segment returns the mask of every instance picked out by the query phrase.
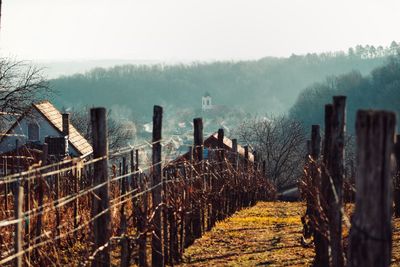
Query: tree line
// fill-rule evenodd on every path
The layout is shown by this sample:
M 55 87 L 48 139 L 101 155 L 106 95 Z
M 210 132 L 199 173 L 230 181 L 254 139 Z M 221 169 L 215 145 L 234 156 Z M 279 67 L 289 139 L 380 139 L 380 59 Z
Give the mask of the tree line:
M 245 110 L 252 113 L 280 113 L 285 112 L 292 106 L 301 90 L 313 82 L 322 81 L 327 75 L 338 75 L 356 69 L 362 74 L 366 74 L 384 63 L 387 56 L 394 51 L 392 45 L 377 53 L 373 53 L 372 46 L 358 46 L 348 52 L 342 52 L 300 55 L 293 55 L 287 58 L 277 58 L 269 57 L 254 61 L 224 62 L 196 62 L 191 64 L 171 65 L 130 65 L 116 66 L 108 69 L 97 68 L 82 74 L 60 77 L 56 79 L 50 80 L 50 85 L 57 93 L 53 100 L 58 106 L 72 107 L 77 106 L 100 105 L 112 108 L 113 105 L 130 107 L 136 118 L 147 115 L 149 104 L 160 104 L 166 106 L 173 106 L 178 109 L 187 108 L 200 108 L 201 97 L 206 91 L 210 92 L 215 104 L 228 106 Z
M 306 88 L 300 93 L 296 102 L 289 111 L 289 117 L 302 123 L 307 130 L 313 124 L 319 124 L 323 125 L 323 113 L 319 112 L 324 109 L 324 104 L 330 100 L 333 95 L 346 95 L 348 99 L 348 116 L 349 134 L 353 132 L 355 121 L 355 114 L 358 109 L 379 109 L 392 110 L 400 115 L 400 56 L 393 56 L 388 59 L 386 64 L 371 71 L 368 75 L 364 75 L 359 71 L 353 71 L 337 76 L 329 76 L 322 82 L 316 83 Z

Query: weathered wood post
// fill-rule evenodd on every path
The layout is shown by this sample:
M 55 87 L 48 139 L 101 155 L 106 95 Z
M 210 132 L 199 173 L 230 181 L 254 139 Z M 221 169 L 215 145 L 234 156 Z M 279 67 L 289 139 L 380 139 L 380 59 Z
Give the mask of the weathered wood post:
M 193 216 L 193 210 L 192 193 L 191 195 L 192 187 L 192 169 L 190 165 L 193 163 L 193 149 L 194 148 L 190 147 L 189 154 L 189 170 L 190 171 L 186 172 L 186 163 L 184 167 L 185 174 L 185 178 L 187 173 L 188 177 L 188 178 L 185 184 L 186 188 L 185 200 L 185 204 L 188 206 L 185 208 L 190 210 L 189 212 L 185 211 L 185 230 L 184 247 L 186 248 L 192 244 L 193 244 L 193 222 L 192 224 Z
M 356 125 L 357 147 L 356 202 L 350 233 L 348 266 L 376 267 L 383 266 L 390 266 L 391 261 L 392 241 L 392 188 L 391 165 L 391 157 L 393 146 L 396 121 L 395 114 L 391 112 L 381 111 L 373 111 L 359 110 L 357 113 Z
M 23 259 L 23 252 L 22 254 L 23 248 L 23 241 L 22 234 L 23 230 L 22 226 L 24 221 L 23 215 L 24 193 L 24 188 L 22 184 L 22 182 L 19 177 L 16 186 L 16 193 L 14 197 L 14 209 L 15 219 L 19 220 L 18 221 L 15 225 L 14 234 L 14 253 L 17 254 L 21 253 L 15 258 L 14 262 L 14 266 L 17 267 L 22 267 Z
M 217 155 L 218 163 L 218 173 L 219 171 L 218 179 L 216 179 L 215 184 L 217 189 L 220 194 L 221 198 L 220 200 L 216 199 L 214 204 L 215 206 L 216 216 L 217 220 L 221 220 L 225 218 L 224 209 L 226 199 L 225 196 L 225 192 L 221 192 L 221 188 L 224 186 L 220 183 L 223 178 L 224 162 L 223 163 L 224 157 L 224 128 L 223 130 L 222 128 L 218 130 L 218 136 L 217 134 L 218 142 L 218 151 Z
M 95 185 L 108 181 L 108 146 L 107 133 L 106 108 L 92 108 L 90 111 L 91 118 L 93 147 L 93 157 L 100 160 L 94 163 L 94 175 L 93 180 Z M 95 250 L 105 245 L 109 240 L 111 236 L 110 209 L 109 211 L 109 183 L 95 190 L 94 193 L 97 197 L 93 198 L 92 216 L 99 216 L 93 223 L 94 245 Z M 92 267 L 103 267 L 110 266 L 110 258 L 109 247 L 106 246 L 96 254 L 92 262 Z
M 44 187 L 44 182 L 45 182 L 41 176 L 38 182 L 38 211 L 35 234 L 36 240 L 35 244 L 41 243 L 40 242 L 41 239 L 38 237 L 41 235 L 42 229 L 42 220 L 43 214 L 42 216 L 43 209 Z M 42 150 L 43 151 L 41 161 L 42 159 L 42 166 L 43 166 L 47 165 L 48 155 L 48 144 L 44 142 Z M 42 173 L 44 172 L 43 170 Z
M 247 144 L 246 146 L 244 146 L 244 171 L 247 172 L 248 170 L 249 152 L 249 148 Z
M 202 118 L 196 118 L 193 120 L 194 128 L 194 157 L 196 162 L 196 166 L 200 166 L 197 169 L 201 176 L 203 171 L 202 167 L 203 155 L 203 125 Z M 202 209 L 201 204 L 202 204 L 200 200 L 196 200 L 193 204 L 193 218 L 192 223 L 193 227 L 192 229 L 194 238 L 200 238 L 202 234 L 201 211 Z M 194 182 L 194 186 L 196 190 L 202 190 L 202 177 L 197 177 Z
M 168 215 L 169 203 L 167 193 L 168 195 L 167 185 L 167 181 L 168 177 L 169 176 L 164 174 L 162 179 L 163 183 L 163 189 L 162 200 L 165 205 L 162 209 L 163 230 L 163 242 L 164 248 L 163 246 L 164 252 L 163 250 L 164 256 L 164 260 L 166 264 L 171 264 L 169 256 L 169 246 L 168 231 L 169 233 L 168 226 Z
M 249 176 L 248 172 L 249 158 L 249 148 L 247 144 L 245 147 L 244 145 L 244 167 L 243 165 L 244 173 L 244 177 L 243 177 L 246 181 L 247 184 L 248 182 Z M 242 207 L 245 206 L 249 206 L 249 192 L 246 190 L 243 195 L 244 195 L 243 198 L 242 197 L 244 204 L 243 202 Z
M 321 168 L 321 185 L 319 198 L 322 210 L 327 219 L 329 224 L 332 212 L 332 209 L 336 209 L 337 207 L 333 189 L 334 188 L 331 182 L 331 173 L 330 171 L 331 167 L 332 141 L 332 133 L 333 111 L 333 105 L 328 103 L 325 107 L 325 128 L 323 158 L 323 164 Z M 319 216 L 319 221 L 320 229 L 323 233 L 320 237 L 320 255 L 323 260 L 323 264 L 330 264 L 330 228 L 323 219 Z
M 154 210 L 154 215 L 153 219 L 154 229 L 152 235 L 152 267 L 164 266 L 164 261 L 162 241 L 161 220 L 161 211 L 159 206 L 162 200 L 162 187 L 158 186 L 161 182 L 162 171 L 161 160 L 161 150 L 162 128 L 162 119 L 163 111 L 162 107 L 158 106 L 154 106 L 153 115 L 153 136 L 152 140 L 153 144 L 152 149 L 152 162 L 153 166 L 152 171 L 152 186 L 157 186 L 152 191 L 152 206 Z
M 335 199 L 334 204 L 329 217 L 330 223 L 330 242 L 332 258 L 332 267 L 340 267 L 344 266 L 344 259 L 342 243 L 342 217 L 343 193 L 343 187 L 345 171 L 344 170 L 344 155 L 346 115 L 346 96 L 334 96 L 333 99 L 332 129 L 331 136 L 332 140 L 331 147 L 331 153 L 330 158 L 332 159 L 330 173 L 332 178 L 336 196 Z
M 121 248 L 121 259 L 120 266 L 123 267 L 129 267 L 130 265 L 130 258 L 131 254 L 129 240 L 127 236 L 127 218 L 125 209 L 126 207 L 126 203 L 122 203 L 124 204 L 121 204 L 120 213 L 120 234 L 121 238 L 120 242 Z M 121 188 L 120 192 L 122 196 L 125 196 L 120 200 L 124 202 L 127 197 L 126 195 L 128 184 L 128 178 L 124 176 L 121 180 Z M 126 159 L 127 158 L 123 157 L 122 162 L 122 175 L 126 175 L 128 173 Z
M 234 182 L 234 187 L 231 193 L 232 211 L 233 212 L 237 211 L 238 209 L 238 202 L 239 198 L 238 193 L 238 185 L 239 187 L 237 171 L 238 171 L 238 146 L 237 139 L 232 139 L 232 158 L 231 158 L 234 171 L 234 178 L 233 176 Z
M 394 213 L 396 217 L 400 217 L 400 135 L 399 133 L 396 137 L 396 143 L 394 147 L 394 152 L 396 160 L 396 167 L 394 179 L 394 204 L 395 202 L 394 209 Z
M 312 125 L 311 136 L 311 150 L 310 156 L 312 161 L 310 167 L 311 178 L 312 188 L 313 196 L 311 196 L 312 200 L 311 207 L 311 219 L 314 224 L 314 233 L 315 255 L 314 266 L 322 267 L 323 266 L 329 266 L 329 257 L 327 257 L 325 248 L 326 244 L 323 234 L 320 229 L 319 220 L 320 215 L 318 209 L 320 205 L 319 199 L 320 197 L 320 190 L 321 186 L 320 175 L 318 168 L 321 151 L 321 144 L 320 125 Z
M 147 250 L 146 246 L 147 240 L 147 235 L 145 231 L 147 227 L 147 215 L 148 197 L 147 192 L 140 197 L 142 206 L 140 206 L 139 202 L 139 198 L 135 197 L 136 193 L 133 193 L 133 198 L 132 200 L 134 204 L 135 210 L 134 210 L 136 218 L 138 237 L 138 264 L 140 267 L 144 267 L 148 266 L 147 259 Z M 146 184 L 142 181 L 141 176 L 139 173 L 139 166 L 140 160 L 139 155 L 139 151 L 137 148 L 135 151 L 135 173 L 134 177 L 136 188 L 141 191 L 147 190 Z
M 74 184 L 74 194 L 78 194 L 79 190 L 79 183 L 81 179 L 81 170 L 82 172 L 81 165 L 81 161 L 78 160 L 77 162 L 73 162 L 72 164 L 75 164 L 75 169 L 73 172 L 72 177 Z M 73 202 L 73 221 L 74 229 L 78 228 L 78 223 L 79 203 L 79 198 L 76 198 Z M 76 240 L 78 233 L 78 231 L 75 231 L 74 233 L 74 237 Z

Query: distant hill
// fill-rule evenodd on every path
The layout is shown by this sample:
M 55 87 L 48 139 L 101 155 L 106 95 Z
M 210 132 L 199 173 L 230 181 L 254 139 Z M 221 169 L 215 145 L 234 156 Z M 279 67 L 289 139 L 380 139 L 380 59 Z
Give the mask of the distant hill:
M 387 55 L 391 53 L 391 48 L 373 49 L 358 46 L 354 49 L 349 49 L 348 53 L 343 52 L 318 54 L 294 55 L 288 58 L 277 58 L 269 57 L 254 61 L 199 63 L 172 65 L 122 65 L 109 68 L 96 68 L 82 74 L 59 77 L 50 81 L 51 86 L 57 93 L 53 100 L 58 106 L 70 107 L 99 105 L 109 107 L 122 107 L 130 109 L 135 118 L 150 117 L 153 104 L 160 104 L 174 109 L 197 108 L 201 107 L 201 97 L 207 90 L 212 95 L 214 104 L 223 105 L 253 113 L 277 113 L 286 112 L 295 102 L 302 89 L 318 81 L 322 82 L 329 75 L 338 75 L 355 70 L 363 75 L 386 62 Z
M 324 105 L 332 102 L 332 96 L 337 95 L 343 95 L 347 96 L 347 131 L 354 134 L 355 126 L 355 118 L 357 109 L 377 109 L 390 110 L 396 112 L 399 120 L 400 110 L 400 56 L 389 58 L 385 65 L 374 69 L 367 75 L 363 75 L 358 71 L 353 71 L 342 75 L 329 77 L 323 82 L 314 84 L 308 87 L 301 92 L 296 102 L 290 110 L 289 114 L 294 119 L 302 121 L 307 130 L 313 124 L 317 124 L 324 125 Z

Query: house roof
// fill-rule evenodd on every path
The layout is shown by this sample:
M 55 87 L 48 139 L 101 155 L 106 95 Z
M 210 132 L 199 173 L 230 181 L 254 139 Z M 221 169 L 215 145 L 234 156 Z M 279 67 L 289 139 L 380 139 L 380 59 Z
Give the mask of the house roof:
M 223 142 L 225 146 L 229 149 L 232 149 L 233 145 L 233 141 L 225 136 L 224 137 Z M 238 144 L 237 146 L 238 152 L 238 154 L 242 156 L 243 158 L 245 155 L 245 148 Z M 216 132 L 205 140 L 204 143 L 206 143 L 212 139 L 216 139 L 214 140 L 218 141 L 218 132 Z M 252 162 L 254 161 L 254 155 L 249 151 L 248 153 L 249 157 L 249 161 Z
M 53 126 L 62 134 L 62 114 L 48 101 L 44 101 L 42 102 L 33 104 L 33 107 L 41 113 L 48 121 Z M 69 127 L 69 142 L 80 154 L 85 155 L 89 154 L 93 152 L 93 148 L 85 138 L 78 132 L 74 126 L 70 122 Z
M 204 142 L 204 147 L 213 147 L 217 144 L 218 140 L 218 133 L 216 132 L 208 137 Z M 232 149 L 233 143 L 232 145 L 232 140 L 224 136 L 223 142 L 225 146 L 225 149 L 230 150 Z M 173 162 L 178 162 L 187 160 L 189 157 L 189 152 L 186 153 L 173 160 Z M 238 144 L 238 147 L 237 147 L 239 155 L 244 158 L 245 156 L 245 148 Z M 254 155 L 249 150 L 248 154 L 250 162 L 254 162 Z
M 22 119 L 24 117 L 33 109 L 37 110 L 61 135 L 62 133 L 62 114 L 48 101 L 43 101 L 41 102 L 32 104 L 32 107 L 26 112 L 19 117 L 15 123 L 11 126 L 7 132 L 0 141 L 0 144 L 3 140 L 11 131 Z M 76 151 L 82 155 L 87 155 L 93 153 L 93 148 L 89 143 L 76 129 L 72 124 L 69 124 L 69 143 Z

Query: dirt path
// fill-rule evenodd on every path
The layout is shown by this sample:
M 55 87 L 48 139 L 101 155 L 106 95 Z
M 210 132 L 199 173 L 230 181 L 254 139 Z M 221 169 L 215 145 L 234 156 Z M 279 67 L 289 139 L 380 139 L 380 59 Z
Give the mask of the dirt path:
M 261 202 L 255 206 L 238 212 L 230 218 L 218 224 L 212 231 L 207 233 L 192 246 L 187 250 L 184 256 L 184 263 L 179 266 L 297 266 L 305 266 L 310 265 L 314 255 L 312 247 L 307 249 L 301 246 L 300 242 L 302 227 L 300 217 L 304 212 L 304 203 L 272 202 Z

